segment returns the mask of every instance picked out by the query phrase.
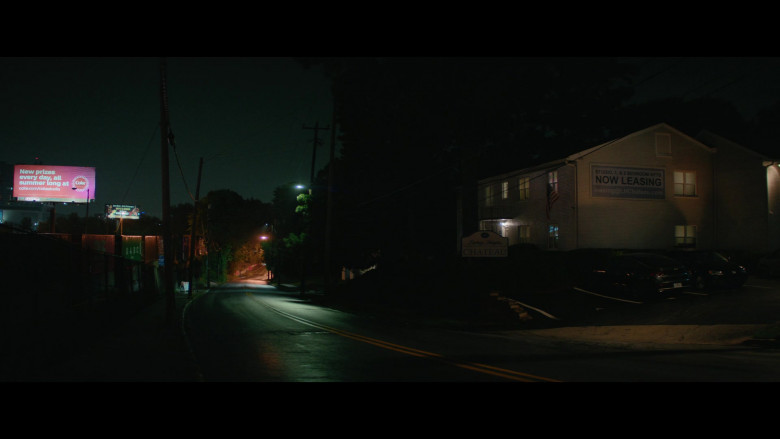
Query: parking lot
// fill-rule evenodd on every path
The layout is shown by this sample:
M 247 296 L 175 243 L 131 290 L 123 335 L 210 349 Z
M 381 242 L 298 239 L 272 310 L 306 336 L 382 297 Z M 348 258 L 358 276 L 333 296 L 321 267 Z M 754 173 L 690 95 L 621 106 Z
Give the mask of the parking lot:
M 772 324 L 780 320 L 780 279 L 751 276 L 740 289 L 718 289 L 700 290 L 688 289 L 674 292 L 665 297 L 654 300 L 640 300 L 618 295 L 613 292 L 577 286 L 552 292 L 528 294 L 518 300 L 532 315 L 537 323 L 550 326 L 615 325 L 706 325 L 729 324 Z

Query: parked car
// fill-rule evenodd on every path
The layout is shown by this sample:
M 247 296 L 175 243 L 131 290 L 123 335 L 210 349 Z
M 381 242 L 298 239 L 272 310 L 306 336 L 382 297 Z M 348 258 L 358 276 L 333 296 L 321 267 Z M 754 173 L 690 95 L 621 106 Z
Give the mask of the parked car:
M 680 291 L 691 288 L 691 277 L 687 268 L 678 261 L 663 255 L 651 253 L 628 253 L 609 258 L 602 268 L 594 268 L 594 280 L 597 285 L 628 297 L 645 299 L 662 298 L 667 296 L 676 291 Z
M 758 265 L 756 269 L 757 274 L 764 276 L 770 277 L 774 277 L 780 275 L 780 248 L 772 253 L 769 254 L 759 259 Z
M 687 266 L 691 273 L 694 288 L 699 290 L 710 289 L 733 289 L 740 288 L 746 282 L 748 275 L 747 271 L 744 266 L 735 263 L 716 251 L 697 250 L 687 251 L 682 250 L 670 252 L 667 255 Z

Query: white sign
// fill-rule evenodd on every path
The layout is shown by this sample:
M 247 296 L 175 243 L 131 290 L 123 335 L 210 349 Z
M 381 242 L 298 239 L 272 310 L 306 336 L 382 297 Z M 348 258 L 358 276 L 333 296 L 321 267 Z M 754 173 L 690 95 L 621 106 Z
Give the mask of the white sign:
M 492 231 L 478 231 L 471 235 L 462 239 L 462 257 L 506 257 L 508 254 L 508 239 Z
M 665 199 L 665 169 L 606 166 L 594 165 L 592 169 L 592 196 L 597 197 L 660 199 Z

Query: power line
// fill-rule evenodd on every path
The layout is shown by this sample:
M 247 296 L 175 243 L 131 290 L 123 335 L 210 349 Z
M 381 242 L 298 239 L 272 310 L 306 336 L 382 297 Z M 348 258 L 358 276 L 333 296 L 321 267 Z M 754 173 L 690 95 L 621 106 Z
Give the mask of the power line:
M 174 153 L 174 154 L 180 173 L 186 192 L 193 201 L 198 201 L 192 194 L 189 189 L 179 157 L 177 152 L 173 134 L 172 130 L 169 130 L 169 141 Z
M 128 185 L 128 187 L 121 200 L 120 203 L 124 203 L 128 193 L 137 175 L 141 165 L 145 159 L 146 155 L 147 155 L 150 148 L 151 148 L 152 142 L 156 134 L 158 127 L 159 129 L 159 124 L 157 124 L 151 137 L 148 145 L 146 150 L 142 156 L 136 168 L 135 172 Z

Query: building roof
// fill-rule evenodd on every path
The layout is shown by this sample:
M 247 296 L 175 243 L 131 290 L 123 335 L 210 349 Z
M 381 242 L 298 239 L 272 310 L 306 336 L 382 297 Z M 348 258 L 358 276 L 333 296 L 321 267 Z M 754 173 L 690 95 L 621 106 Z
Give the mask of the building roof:
M 716 149 L 705 144 L 701 141 L 686 134 L 666 123 L 659 123 L 641 130 L 636 131 L 622 137 L 611 140 L 581 151 L 576 152 L 560 158 L 520 169 L 488 177 L 479 180 L 480 183 L 495 180 L 503 179 L 517 175 L 530 173 L 538 171 L 561 167 L 569 163 L 580 159 L 605 147 L 621 141 L 645 134 L 646 132 L 657 130 L 661 128 L 686 138 L 707 151 L 711 153 L 715 153 Z M 720 138 L 726 141 L 726 139 Z
M 712 145 L 716 150 L 718 146 L 727 146 L 736 148 L 748 154 L 754 155 L 757 158 L 767 162 L 776 162 L 777 160 L 760 153 L 735 142 L 729 140 L 708 130 L 702 130 L 697 136 L 697 138 L 706 143 Z

